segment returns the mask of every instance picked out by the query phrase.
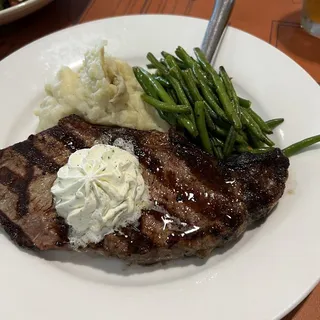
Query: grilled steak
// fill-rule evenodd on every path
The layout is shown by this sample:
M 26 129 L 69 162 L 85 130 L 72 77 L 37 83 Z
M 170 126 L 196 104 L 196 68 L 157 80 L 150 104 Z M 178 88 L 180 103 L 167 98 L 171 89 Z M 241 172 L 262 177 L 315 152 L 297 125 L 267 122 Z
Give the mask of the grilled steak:
M 139 227 L 130 227 L 106 236 L 101 243 L 92 245 L 82 250 L 92 250 L 108 256 L 115 256 L 135 263 L 146 264 L 187 256 L 207 257 L 214 248 L 239 237 L 251 223 L 267 216 L 283 194 L 288 173 L 289 162 L 279 149 L 264 154 L 256 155 L 248 153 L 232 157 L 221 163 L 189 142 L 179 134 L 173 130 L 168 133 L 140 131 L 124 128 L 95 126 L 87 123 L 77 116 L 70 116 L 61 120 L 57 126 L 30 137 L 26 140 L 0 151 L 0 222 L 13 241 L 23 247 L 40 250 L 61 249 L 71 249 L 68 240 L 68 228 L 63 219 L 57 216 L 50 190 L 59 168 L 66 163 L 71 153 L 79 149 L 93 146 L 96 141 L 112 144 L 118 137 L 131 142 L 142 167 L 142 174 L 149 189 L 150 195 L 155 204 L 154 208 L 143 212 L 139 222 Z

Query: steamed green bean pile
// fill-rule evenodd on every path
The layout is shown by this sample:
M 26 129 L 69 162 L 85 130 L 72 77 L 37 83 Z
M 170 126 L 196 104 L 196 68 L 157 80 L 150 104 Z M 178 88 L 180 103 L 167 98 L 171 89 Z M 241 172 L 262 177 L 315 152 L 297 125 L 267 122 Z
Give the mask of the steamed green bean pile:
M 207 152 L 214 155 L 219 159 L 223 159 L 231 155 L 244 152 L 259 153 L 266 152 L 273 149 L 275 144 L 269 137 L 273 130 L 283 122 L 284 118 L 279 118 L 265 121 L 252 109 L 250 101 L 238 96 L 231 79 L 224 67 L 220 67 L 218 72 L 212 67 L 205 57 L 204 53 L 198 48 L 194 48 L 195 59 L 180 46 L 175 50 L 175 55 L 165 52 L 161 52 L 162 57 L 159 61 L 152 53 L 147 53 L 147 58 L 150 62 L 147 67 L 156 71 L 151 73 L 140 67 L 133 67 L 134 74 L 144 91 L 141 99 L 156 108 L 160 116 L 172 126 L 182 129 L 190 139 L 201 147 Z M 282 150 L 287 157 L 299 152 L 304 148 L 320 141 L 320 135 L 302 140 Z

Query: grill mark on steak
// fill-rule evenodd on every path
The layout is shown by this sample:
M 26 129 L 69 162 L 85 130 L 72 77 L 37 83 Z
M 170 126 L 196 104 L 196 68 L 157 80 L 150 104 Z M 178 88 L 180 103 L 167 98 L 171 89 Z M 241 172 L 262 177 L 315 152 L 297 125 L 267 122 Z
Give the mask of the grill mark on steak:
M 16 193 L 18 197 L 17 206 L 17 214 L 24 217 L 28 212 L 28 208 L 30 199 L 28 189 L 29 185 L 32 180 L 34 173 L 33 167 L 26 168 L 26 175 L 24 178 L 5 167 L 1 167 L 0 170 L 0 179 L 1 183 L 9 188 L 12 192 Z
M 122 234 L 120 236 L 125 238 L 128 243 L 128 252 L 131 254 L 140 254 L 138 255 L 144 254 L 150 251 L 155 245 L 153 241 L 146 235 L 140 232 L 140 230 L 136 230 L 132 228 L 126 228 L 122 230 L 121 231 Z
M 140 162 L 144 165 L 147 170 L 156 175 L 159 180 L 163 179 L 163 166 L 160 160 L 149 152 L 144 150 L 139 146 L 139 148 L 136 152 L 136 156 L 138 156 Z
M 56 242 L 56 246 L 58 247 L 62 247 L 67 244 L 69 243 L 68 235 L 69 231 L 69 226 L 67 225 L 62 217 L 57 216 L 56 218 L 55 216 L 55 223 L 56 223 L 55 227 L 55 231 L 58 235 L 60 239 L 60 240 Z
M 74 152 L 77 150 L 82 149 L 87 147 L 85 142 L 81 138 L 77 137 L 70 132 L 71 131 L 66 129 L 60 126 L 57 126 L 52 128 L 52 130 L 49 130 L 48 133 L 50 135 L 57 140 L 63 143 L 66 148 L 72 152 Z
M 24 183 L 24 179 L 19 175 L 13 172 L 13 171 L 6 167 L 1 167 L 0 170 L 0 180 L 2 184 L 6 186 L 11 190 L 16 193 L 18 193 L 20 189 L 20 185 L 21 183 L 23 184 Z
M 51 173 L 55 173 L 59 170 L 60 166 L 53 160 L 47 157 L 39 150 L 35 148 L 33 144 L 33 140 L 34 136 L 32 134 L 26 141 L 19 143 L 16 144 L 12 146 L 13 150 L 14 150 L 22 155 L 28 162 L 29 166 L 31 166 L 35 165 L 42 169 L 44 173 L 45 172 Z
M 96 139 L 101 137 L 103 133 L 104 129 L 104 127 L 96 125 L 92 125 L 84 121 L 79 117 L 74 115 L 72 116 L 66 117 L 60 120 L 58 126 L 63 128 L 69 132 L 72 132 L 74 136 L 85 141 L 86 146 L 91 146 Z M 52 129 L 50 127 L 49 131 Z
M 4 212 L 0 209 L 0 223 L 3 227 L 4 229 L 13 241 L 17 243 L 19 246 L 29 248 L 35 248 L 35 246 L 33 242 L 23 231 L 20 227 L 8 218 Z
M 23 216 L 27 214 L 29 205 L 30 197 L 28 190 L 29 185 L 33 178 L 33 174 L 34 170 L 33 167 L 28 167 L 26 170 L 26 176 L 23 182 L 21 180 L 20 188 L 17 193 L 18 197 L 17 208 L 17 213 L 21 216 Z

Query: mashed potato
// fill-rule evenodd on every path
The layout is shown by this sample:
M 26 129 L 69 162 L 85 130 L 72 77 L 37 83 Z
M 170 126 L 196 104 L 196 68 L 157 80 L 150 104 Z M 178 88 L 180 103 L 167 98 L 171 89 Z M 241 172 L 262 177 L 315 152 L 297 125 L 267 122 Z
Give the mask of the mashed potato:
M 142 90 L 133 73 L 132 69 L 127 63 L 105 55 L 104 46 L 99 46 L 86 53 L 84 61 L 79 71 L 75 72 L 68 67 L 62 67 L 58 73 L 56 81 L 54 83 L 46 85 L 45 90 L 47 95 L 44 99 L 39 108 L 35 109 L 35 115 L 39 117 L 38 132 L 44 130 L 57 124 L 60 119 L 71 114 L 77 114 L 87 121 L 94 124 L 109 125 L 115 125 L 143 130 L 155 130 L 164 131 L 168 129 L 167 123 L 161 119 L 156 110 L 152 107 L 144 103 L 141 99 Z

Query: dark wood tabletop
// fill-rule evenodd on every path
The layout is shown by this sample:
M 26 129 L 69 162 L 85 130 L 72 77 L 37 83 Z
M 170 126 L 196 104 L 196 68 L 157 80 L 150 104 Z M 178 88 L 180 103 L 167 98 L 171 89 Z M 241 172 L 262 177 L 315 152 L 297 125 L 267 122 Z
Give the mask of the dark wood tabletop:
M 165 14 L 175 14 L 199 17 L 209 19 L 214 0 L 56 0 L 37 12 L 10 24 L 0 27 L 0 60 L 21 47 L 33 41 L 58 30 L 77 24 L 97 19 L 121 15 L 154 13 Z M 302 0 L 237 0 L 231 19 L 230 24 L 235 27 L 248 32 L 270 43 L 292 58 L 305 69 L 320 83 L 320 40 L 306 34 L 300 27 L 300 13 Z M 320 320 L 320 284 L 316 289 L 294 310 L 282 320 Z

